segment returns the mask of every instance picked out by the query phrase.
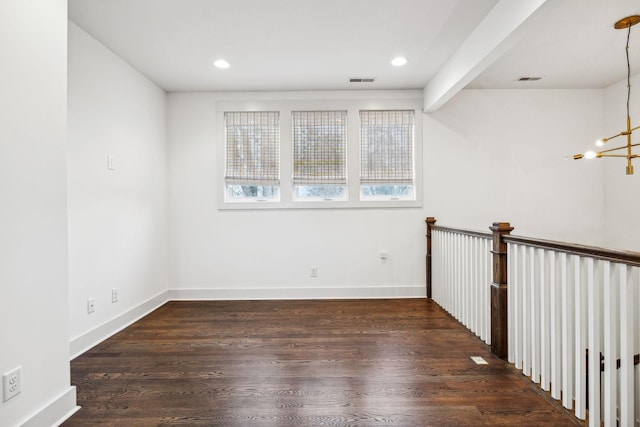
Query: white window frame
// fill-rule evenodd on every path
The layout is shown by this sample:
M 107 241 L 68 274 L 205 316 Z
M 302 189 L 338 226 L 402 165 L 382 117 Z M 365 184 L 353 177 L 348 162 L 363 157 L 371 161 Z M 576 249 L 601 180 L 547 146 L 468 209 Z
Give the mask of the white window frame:
M 218 100 L 215 107 L 216 121 L 216 133 L 217 157 L 217 206 L 219 210 L 288 209 L 418 208 L 423 204 L 422 167 L 423 160 L 422 139 L 422 114 L 423 101 L 421 91 L 344 91 L 342 92 L 298 92 L 271 94 L 243 94 L 233 99 L 234 95 L 229 93 L 229 100 Z M 232 111 L 278 111 L 280 116 L 280 200 L 271 202 L 225 200 L 224 193 L 225 158 L 224 113 Z M 295 200 L 292 176 L 292 131 L 291 112 L 296 111 L 322 111 L 325 110 L 346 110 L 348 127 L 347 138 L 347 200 Z M 415 125 L 414 134 L 414 198 L 410 200 L 361 200 L 359 176 L 360 164 L 360 121 L 359 114 L 361 110 L 414 110 Z

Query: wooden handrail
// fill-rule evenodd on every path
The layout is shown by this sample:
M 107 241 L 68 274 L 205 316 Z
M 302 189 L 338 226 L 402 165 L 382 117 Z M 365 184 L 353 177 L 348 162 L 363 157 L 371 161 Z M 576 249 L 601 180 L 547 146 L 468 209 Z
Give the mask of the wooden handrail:
M 574 244 L 548 240 L 512 235 L 505 235 L 502 239 L 508 243 L 520 244 L 538 248 L 554 250 L 580 256 L 586 256 L 608 261 L 627 264 L 634 266 L 640 266 L 640 252 L 625 251 L 619 250 L 607 249 L 599 247 Z
M 432 225 L 430 229 L 435 230 L 444 231 L 453 233 L 466 235 L 478 237 L 488 239 L 492 239 L 492 233 L 466 229 L 450 227 L 437 225 Z

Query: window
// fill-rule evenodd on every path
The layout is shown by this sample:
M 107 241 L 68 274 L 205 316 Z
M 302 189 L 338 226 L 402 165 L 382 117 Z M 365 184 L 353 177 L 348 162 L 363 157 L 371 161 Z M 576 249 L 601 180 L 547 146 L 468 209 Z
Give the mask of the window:
M 309 200 L 327 200 L 346 199 L 347 176 L 346 171 L 347 123 L 347 111 L 292 111 L 292 146 L 294 198 Z
M 279 201 L 279 157 L 280 132 L 278 112 L 227 112 L 224 114 L 226 167 L 225 178 L 225 199 L 240 201 Z
M 422 113 L 422 91 L 400 91 L 381 95 L 376 91 L 358 91 L 346 93 L 306 92 L 259 93 L 243 96 L 233 93 L 217 94 L 211 98 L 215 119 L 215 126 L 209 122 L 210 129 L 216 132 L 210 142 L 216 146 L 215 175 L 217 179 L 217 208 L 223 210 L 334 209 L 413 208 L 422 207 Z
M 360 111 L 360 186 L 361 200 L 410 200 L 414 199 L 414 111 L 409 109 L 401 111 Z

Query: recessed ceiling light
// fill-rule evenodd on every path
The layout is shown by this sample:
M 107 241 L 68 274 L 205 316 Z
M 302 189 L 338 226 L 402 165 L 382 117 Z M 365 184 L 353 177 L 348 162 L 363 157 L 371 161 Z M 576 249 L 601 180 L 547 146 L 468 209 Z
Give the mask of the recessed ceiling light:
M 402 66 L 406 64 L 407 63 L 407 59 L 403 57 L 395 57 L 391 62 L 392 65 L 395 66 Z
M 229 62 L 223 59 L 218 59 L 213 63 L 215 67 L 219 68 L 220 69 L 225 69 L 230 67 L 230 66 Z

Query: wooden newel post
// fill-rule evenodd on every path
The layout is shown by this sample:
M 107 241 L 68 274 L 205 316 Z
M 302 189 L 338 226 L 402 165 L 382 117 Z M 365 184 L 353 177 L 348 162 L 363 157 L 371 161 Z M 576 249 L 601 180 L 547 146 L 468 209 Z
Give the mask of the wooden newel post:
M 493 243 L 492 247 L 493 261 L 493 277 L 491 285 L 491 349 L 493 353 L 502 358 L 508 357 L 508 347 L 507 286 L 507 244 L 503 241 L 502 236 L 510 234 L 513 229 L 508 222 L 494 222 L 490 229 L 493 233 Z
M 432 266 L 431 262 L 432 248 L 432 228 L 436 221 L 435 217 L 427 217 L 425 221 L 427 226 L 426 239 L 427 250 L 426 253 L 426 294 L 427 298 L 432 299 Z

